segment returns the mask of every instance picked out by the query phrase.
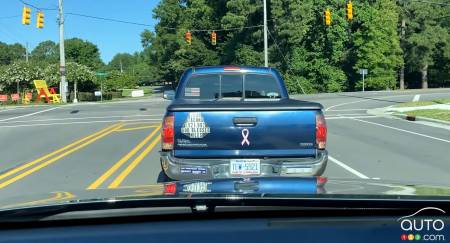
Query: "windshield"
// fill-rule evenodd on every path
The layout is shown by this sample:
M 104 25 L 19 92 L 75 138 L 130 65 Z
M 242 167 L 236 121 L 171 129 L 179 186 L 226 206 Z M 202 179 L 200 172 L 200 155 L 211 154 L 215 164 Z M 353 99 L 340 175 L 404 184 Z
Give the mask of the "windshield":
M 240 75 L 234 75 L 226 74 L 222 75 L 218 74 L 213 74 L 209 75 L 205 74 L 206 75 L 196 75 L 191 77 L 186 83 L 182 97 L 186 99 L 207 99 L 232 98 L 280 98 L 280 91 L 277 80 L 273 77 L 269 75 L 252 74 Z
M 439 196 L 450 196 L 450 2 L 442 0 L 391 0 L 327 1 L 235 0 L 214 1 L 196 0 L 108 1 L 8 0 L 3 2 L 0 17 L 0 208 L 27 207 L 68 202 L 77 203 L 77 199 L 99 200 L 122 197 L 181 197 L 190 194 L 217 194 L 222 196 L 238 194 L 313 196 L 333 199 L 338 195 L 377 196 L 381 198 L 396 195 L 422 196 L 432 200 Z

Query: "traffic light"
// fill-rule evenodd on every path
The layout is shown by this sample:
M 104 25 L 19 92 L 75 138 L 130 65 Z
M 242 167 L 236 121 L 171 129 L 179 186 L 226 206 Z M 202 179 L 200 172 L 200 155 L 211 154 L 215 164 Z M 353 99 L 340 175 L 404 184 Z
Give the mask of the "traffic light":
M 191 33 L 188 31 L 187 33 L 186 31 L 185 37 L 186 43 L 189 45 L 191 45 L 192 41 L 191 37 Z
M 347 4 L 346 12 L 347 18 L 350 22 L 353 18 L 352 3 L 350 0 Z
M 37 17 L 36 27 L 40 29 L 42 29 L 44 26 L 44 13 L 42 12 L 38 12 Z
M 331 24 L 331 11 L 328 9 L 326 9 L 325 14 L 325 24 L 328 26 L 332 25 Z
M 214 47 L 217 43 L 217 35 L 215 31 L 214 30 L 211 34 L 211 40 L 213 46 L 214 44 Z
M 31 10 L 30 8 L 26 7 L 23 8 L 22 19 L 22 24 L 27 25 L 29 25 L 30 24 Z

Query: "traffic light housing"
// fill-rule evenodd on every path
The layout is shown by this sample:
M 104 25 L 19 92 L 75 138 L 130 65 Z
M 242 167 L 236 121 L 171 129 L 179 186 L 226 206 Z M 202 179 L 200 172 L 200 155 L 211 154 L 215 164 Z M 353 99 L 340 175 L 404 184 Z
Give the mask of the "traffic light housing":
M 44 13 L 42 12 L 38 12 L 37 17 L 36 27 L 40 29 L 42 29 L 44 26 Z
M 350 0 L 347 4 L 346 12 L 347 18 L 350 22 L 353 18 L 353 14 L 352 3 Z
M 332 25 L 331 24 L 331 11 L 328 9 L 326 9 L 325 12 L 325 24 L 328 26 Z
M 23 7 L 22 18 L 22 24 L 25 25 L 29 25 L 31 21 L 30 22 L 31 14 L 31 9 L 28 7 Z
M 214 47 L 217 43 L 217 35 L 215 31 L 214 30 L 211 34 L 211 40 L 213 46 L 214 44 Z
M 191 45 L 192 41 L 191 33 L 188 31 L 187 33 L 186 31 L 185 37 L 186 43 L 189 45 Z

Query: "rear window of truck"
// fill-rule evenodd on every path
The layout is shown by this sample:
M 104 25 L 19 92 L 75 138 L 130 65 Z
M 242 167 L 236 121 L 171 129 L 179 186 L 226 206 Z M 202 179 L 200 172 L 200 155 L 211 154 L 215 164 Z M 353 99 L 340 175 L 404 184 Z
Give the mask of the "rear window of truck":
M 281 91 L 277 80 L 272 75 L 256 74 L 204 74 L 200 75 L 194 75 L 187 81 L 183 91 L 181 97 L 185 99 L 205 99 L 236 98 L 243 98 L 247 99 L 260 98 L 281 98 Z

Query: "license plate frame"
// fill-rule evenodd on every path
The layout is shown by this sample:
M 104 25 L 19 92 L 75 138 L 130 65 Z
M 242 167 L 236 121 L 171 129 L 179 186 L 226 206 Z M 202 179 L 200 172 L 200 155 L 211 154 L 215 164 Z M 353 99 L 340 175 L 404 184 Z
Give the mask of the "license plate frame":
M 245 175 L 243 176 L 252 175 L 260 175 L 261 173 L 261 166 L 260 159 L 231 159 L 230 162 L 230 174 L 233 175 Z

